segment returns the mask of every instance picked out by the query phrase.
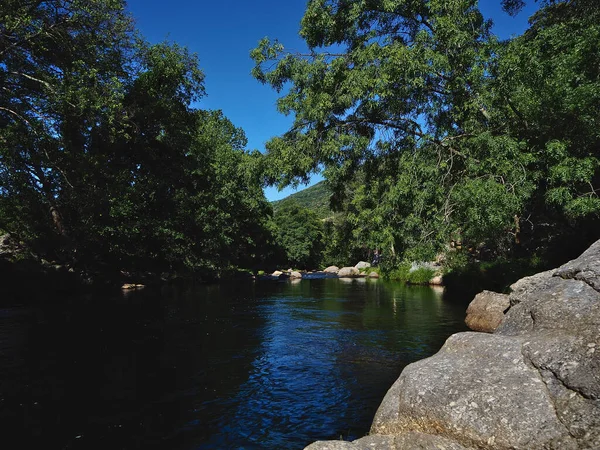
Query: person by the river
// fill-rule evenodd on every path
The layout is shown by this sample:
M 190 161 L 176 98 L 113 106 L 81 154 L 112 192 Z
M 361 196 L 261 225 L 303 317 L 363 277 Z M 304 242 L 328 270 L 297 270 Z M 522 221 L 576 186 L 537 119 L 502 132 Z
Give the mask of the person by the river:
M 375 249 L 374 252 L 373 259 L 371 264 L 372 266 L 376 266 L 379 264 L 380 260 L 380 254 L 378 249 Z

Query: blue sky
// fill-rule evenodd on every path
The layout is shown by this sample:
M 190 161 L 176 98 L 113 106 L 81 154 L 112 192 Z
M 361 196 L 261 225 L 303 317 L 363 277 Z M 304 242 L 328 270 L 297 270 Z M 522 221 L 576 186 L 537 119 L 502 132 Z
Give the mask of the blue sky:
M 128 8 L 136 21 L 137 27 L 150 42 L 173 41 L 188 47 L 192 51 L 198 54 L 201 67 L 205 74 L 205 84 L 207 95 L 198 105 L 205 109 L 220 109 L 237 126 L 243 128 L 248 138 L 248 148 L 264 151 L 264 144 L 272 137 L 286 132 L 293 120 L 278 113 L 275 106 L 277 95 L 272 89 L 257 82 L 250 74 L 253 64 L 248 52 L 264 37 L 277 38 L 289 50 L 302 50 L 307 47 L 298 35 L 299 26 L 307 0 L 128 0 Z M 481 0 L 480 7 L 485 16 L 494 20 L 494 32 L 503 39 L 521 33 L 526 29 L 528 17 L 538 8 L 532 0 L 518 17 L 511 18 L 500 10 L 500 0 Z M 267 188 L 264 193 L 270 201 L 285 197 L 294 191 L 288 188 L 280 192 L 275 188 Z M 311 179 L 312 184 L 322 179 L 318 176 Z

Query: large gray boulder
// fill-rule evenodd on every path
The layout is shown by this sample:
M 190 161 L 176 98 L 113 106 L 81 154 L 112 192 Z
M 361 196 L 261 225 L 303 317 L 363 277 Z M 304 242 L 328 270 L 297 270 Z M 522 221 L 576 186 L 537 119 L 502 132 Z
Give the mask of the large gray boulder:
M 360 270 L 370 268 L 371 266 L 371 264 L 367 262 L 363 261 L 359 261 L 355 266 L 356 268 Z
M 466 325 L 471 329 L 475 331 L 488 332 L 492 332 L 496 330 L 504 318 L 504 311 L 510 307 L 510 303 L 509 296 L 485 290 L 477 295 L 469 305 L 466 312 L 467 315 L 465 321 Z
M 341 269 L 340 269 L 337 275 L 341 278 L 346 278 L 357 277 L 360 275 L 360 271 L 355 267 L 345 267 Z
M 340 270 L 339 267 L 335 266 L 329 266 L 322 271 L 329 274 L 337 274 L 339 271 Z
M 388 392 L 376 414 L 369 438 L 374 442 L 381 437 L 381 449 L 600 449 L 600 240 L 580 257 L 556 269 L 523 279 L 514 284 L 509 298 L 510 308 L 493 334 L 468 332 L 452 335 L 436 355 L 408 366 Z M 353 449 L 366 448 L 359 440 L 343 448 Z

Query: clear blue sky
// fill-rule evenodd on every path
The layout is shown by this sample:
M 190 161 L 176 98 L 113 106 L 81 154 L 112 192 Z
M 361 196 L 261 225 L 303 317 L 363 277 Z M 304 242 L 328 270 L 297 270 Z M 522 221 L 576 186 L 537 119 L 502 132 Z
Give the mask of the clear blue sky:
M 250 74 L 253 64 L 248 52 L 265 36 L 279 39 L 288 50 L 305 50 L 305 44 L 298 35 L 299 26 L 307 0 L 128 0 L 128 7 L 136 21 L 137 27 L 150 42 L 173 41 L 188 47 L 192 51 L 198 54 L 201 67 L 205 74 L 205 84 L 207 95 L 200 103 L 200 107 L 207 109 L 220 109 L 237 126 L 243 128 L 248 138 L 248 148 L 264 151 L 264 145 L 270 138 L 286 131 L 293 120 L 278 113 L 275 106 L 277 95 L 272 89 L 257 82 Z M 494 32 L 503 39 L 521 33 L 526 29 L 528 17 L 537 9 L 537 5 L 531 0 L 523 12 L 514 19 L 501 12 L 499 0 L 481 0 L 480 7 L 485 16 L 494 20 Z M 294 190 L 288 189 L 278 192 L 276 188 L 267 188 L 264 192 L 270 201 L 288 196 Z M 311 184 L 322 179 L 318 176 L 312 179 Z

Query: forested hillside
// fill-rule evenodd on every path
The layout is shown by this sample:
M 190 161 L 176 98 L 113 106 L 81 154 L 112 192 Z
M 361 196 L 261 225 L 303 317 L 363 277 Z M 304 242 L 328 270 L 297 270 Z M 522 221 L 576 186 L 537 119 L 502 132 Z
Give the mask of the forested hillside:
M 333 213 L 330 207 L 330 203 L 331 191 L 324 180 L 314 185 L 290 195 L 284 199 L 272 202 L 272 205 L 274 213 L 278 212 L 283 204 L 287 202 L 292 201 L 305 208 L 307 208 L 315 212 L 319 218 L 324 219 L 332 216 Z

